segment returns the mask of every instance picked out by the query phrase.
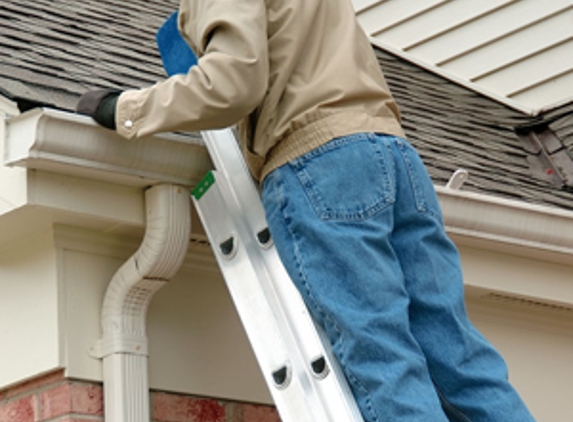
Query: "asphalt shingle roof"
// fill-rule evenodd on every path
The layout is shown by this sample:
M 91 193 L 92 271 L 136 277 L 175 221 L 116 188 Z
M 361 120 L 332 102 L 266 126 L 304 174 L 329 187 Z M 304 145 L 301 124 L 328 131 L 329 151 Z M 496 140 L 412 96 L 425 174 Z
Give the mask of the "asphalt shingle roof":
M 573 210 L 573 193 L 551 183 L 549 177 L 532 172 L 528 160 L 532 160 L 516 133 L 516 127 L 538 124 L 546 121 L 568 149 L 570 156 L 573 152 L 573 103 L 555 109 L 540 116 L 532 117 L 425 70 L 381 50 L 376 51 L 390 86 L 401 107 L 404 127 L 410 141 L 418 150 L 436 183 L 445 184 L 456 169 L 461 168 L 468 170 L 470 177 L 462 189 Z
M 40 103 L 71 111 L 82 93 L 91 88 L 134 88 L 149 85 L 165 77 L 155 45 L 155 31 L 169 14 L 178 7 L 178 0 L 12 0 L 0 4 L 0 93 L 19 101 L 25 109 Z M 568 104 L 535 117 L 529 116 L 381 50 L 377 49 L 377 54 L 390 86 L 402 110 L 403 124 L 409 139 L 419 152 L 436 184 L 445 184 L 456 169 L 465 168 L 471 176 L 462 189 L 566 209 L 573 209 L 573 193 L 551 183 L 548 177 L 532 171 L 529 163 L 531 159 L 515 131 L 517 127 L 546 121 L 567 149 L 569 158 L 573 155 L 573 104 Z
M 60 0 L 12 0 L 0 2 L 0 90 L 17 98 L 27 98 L 31 95 L 36 101 L 72 111 L 80 95 L 90 88 L 135 88 L 152 84 L 164 76 L 154 39 L 156 29 L 178 5 L 178 0 L 101 0 L 84 0 L 80 1 Z M 15 80 L 23 85 L 14 85 Z

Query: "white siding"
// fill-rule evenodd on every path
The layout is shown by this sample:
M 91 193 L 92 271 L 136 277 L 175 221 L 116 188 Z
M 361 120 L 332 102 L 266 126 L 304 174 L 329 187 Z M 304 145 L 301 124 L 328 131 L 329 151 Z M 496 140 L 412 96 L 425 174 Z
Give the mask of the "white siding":
M 527 108 L 538 109 L 573 98 L 573 0 L 357 0 L 353 0 L 359 20 L 368 34 L 381 43 L 434 66 L 462 80 L 475 83 L 486 91 L 517 101 Z
M 55 255 L 51 246 L 52 235 L 48 230 L 0 249 L 0 389 L 9 385 L 62 367 L 61 329 L 58 318 L 58 308 L 60 303 L 58 295 Z
M 150 304 L 147 321 L 147 333 L 149 340 L 149 380 L 151 389 L 244 401 L 270 403 L 271 399 L 224 282 L 216 266 L 215 259 L 209 248 L 192 245 L 183 266 L 175 277 L 154 296 Z M 111 279 L 119 267 L 139 246 L 140 238 L 121 236 L 70 227 L 59 226 L 55 231 L 62 300 L 60 306 L 63 328 L 60 336 L 64 345 L 66 375 L 71 378 L 102 381 L 101 361 L 90 356 L 88 352 L 101 335 L 100 314 L 103 297 Z

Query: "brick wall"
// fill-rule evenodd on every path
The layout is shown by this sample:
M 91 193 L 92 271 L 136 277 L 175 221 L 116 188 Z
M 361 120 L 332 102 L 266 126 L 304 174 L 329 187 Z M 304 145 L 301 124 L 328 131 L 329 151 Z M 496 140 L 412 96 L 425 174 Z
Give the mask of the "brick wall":
M 102 385 L 66 379 L 62 371 L 58 371 L 0 391 L 0 422 L 85 422 L 104 421 L 103 412 L 103 394 Z M 160 392 L 151 392 L 151 406 L 152 422 L 281 422 L 274 407 L 203 398 Z
M 58 371 L 0 391 L 0 422 L 42 422 L 46 421 L 71 422 L 103 421 L 103 410 L 102 387 L 98 385 L 69 380 L 64 378 L 63 371 Z

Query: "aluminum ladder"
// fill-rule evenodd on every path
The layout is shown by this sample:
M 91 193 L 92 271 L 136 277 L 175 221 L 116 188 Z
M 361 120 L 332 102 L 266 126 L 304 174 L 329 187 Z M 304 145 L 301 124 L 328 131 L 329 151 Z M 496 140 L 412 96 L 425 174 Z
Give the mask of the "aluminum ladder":
M 278 256 L 268 229 L 258 191 L 245 163 L 232 130 L 203 131 L 202 135 L 215 167 L 192 192 L 193 200 L 214 252 L 231 296 L 255 354 L 264 378 L 283 422 L 363 422 L 361 414 L 323 331 L 314 323 L 298 291 L 291 281 Z

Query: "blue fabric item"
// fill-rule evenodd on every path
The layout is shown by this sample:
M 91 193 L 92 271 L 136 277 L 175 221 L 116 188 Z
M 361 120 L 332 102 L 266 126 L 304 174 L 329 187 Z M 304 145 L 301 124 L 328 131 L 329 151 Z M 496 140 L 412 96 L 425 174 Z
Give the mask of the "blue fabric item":
M 160 55 L 162 59 L 164 68 L 168 76 L 187 73 L 191 67 L 197 64 L 197 57 L 189 46 L 179 33 L 177 21 L 178 19 L 178 11 L 173 12 L 156 33 L 156 41 Z
M 271 172 L 264 181 L 262 197 L 270 230 L 281 259 L 316 320 L 326 331 L 366 422 L 530 422 L 535 421 L 507 379 L 507 370 L 504 360 L 470 322 L 465 309 L 461 268 L 458 251 L 445 233 L 439 203 L 430 178 L 419 156 L 407 141 L 397 137 L 373 134 L 358 134 L 336 139 Z

